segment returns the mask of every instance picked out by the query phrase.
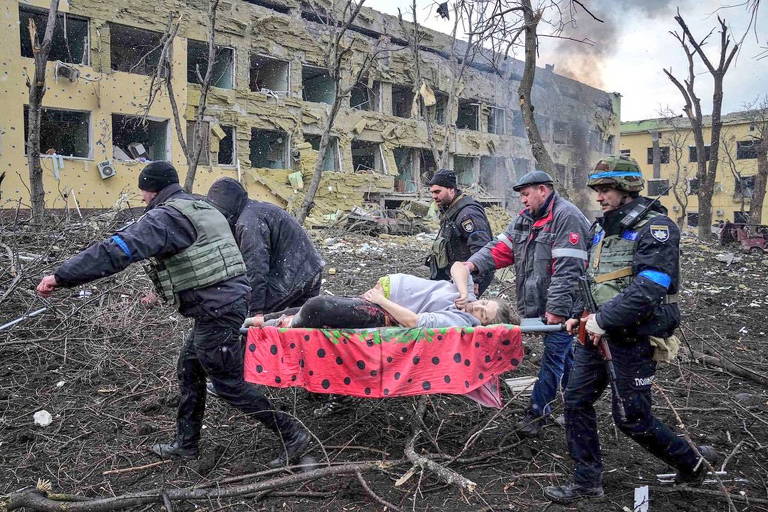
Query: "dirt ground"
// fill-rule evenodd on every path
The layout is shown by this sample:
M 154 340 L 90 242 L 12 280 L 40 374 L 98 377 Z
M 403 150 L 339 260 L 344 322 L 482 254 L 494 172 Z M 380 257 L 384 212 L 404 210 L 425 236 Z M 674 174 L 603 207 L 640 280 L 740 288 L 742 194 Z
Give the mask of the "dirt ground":
M 169 307 L 146 307 L 137 300 L 150 287 L 139 264 L 123 273 L 80 288 L 63 291 L 47 302 L 35 297 L 32 290 L 43 274 L 75 251 L 104 236 L 118 224 L 108 213 L 85 221 L 59 222 L 44 229 L 0 219 L 0 324 L 45 306 L 49 311 L 0 332 L 0 493 L 5 495 L 48 479 L 53 492 L 89 498 L 194 486 L 227 487 L 235 476 L 262 472 L 277 450 L 270 432 L 217 399 L 209 398 L 199 461 L 158 463 L 148 446 L 173 437 L 177 396 L 175 362 L 188 322 Z M 412 466 L 404 462 L 362 475 L 373 493 L 404 510 L 549 510 L 633 511 L 634 488 L 650 484 L 651 511 L 723 511 L 729 509 L 717 483 L 704 484 L 702 493 L 658 485 L 655 475 L 672 471 L 661 462 L 649 456 L 614 428 L 605 399 L 598 406 L 605 470 L 606 499 L 567 507 L 547 503 L 542 494 L 542 486 L 566 482 L 571 467 L 561 427 L 553 423 L 538 439 L 518 439 L 513 427 L 526 405 L 525 397 L 511 397 L 503 411 L 485 409 L 461 397 L 434 395 L 428 401 L 424 424 L 427 434 L 419 436 L 415 448 L 477 483 L 475 493 L 464 492 L 437 479 L 430 471 L 417 471 L 401 485 L 394 485 Z M 681 332 L 687 348 L 727 361 L 751 379 L 687 357 L 659 368 L 654 412 L 671 426 L 678 423 L 662 392 L 669 398 L 695 442 L 711 444 L 728 456 L 723 484 L 734 497 L 735 510 L 768 510 L 768 394 L 766 390 L 768 256 L 737 254 L 742 261 L 723 262 L 725 249 L 686 238 L 682 266 L 685 282 L 682 298 L 684 321 Z M 319 419 L 312 414 L 320 403 L 302 390 L 268 390 L 278 407 L 293 413 L 311 429 L 332 462 L 399 461 L 413 430 L 415 399 L 356 400 L 350 409 Z M 386 273 L 406 272 L 424 276 L 423 257 L 430 243 L 430 236 L 374 237 L 329 230 L 312 232 L 327 262 L 324 293 L 351 295 L 361 293 Z M 174 510 L 383 510 L 353 474 L 319 479 L 266 492 L 234 497 L 175 502 Z M 525 338 L 528 356 L 514 376 L 535 375 L 541 347 L 537 337 Z M 488 296 L 501 294 L 512 300 L 511 274 L 504 273 L 491 286 Z M 43 409 L 53 416 L 46 427 L 34 425 L 33 414 Z M 273 474 L 241 479 L 240 484 L 280 476 Z M 160 503 L 132 507 L 136 510 L 161 510 Z M 325 461 L 321 450 L 315 450 L 314 456 Z

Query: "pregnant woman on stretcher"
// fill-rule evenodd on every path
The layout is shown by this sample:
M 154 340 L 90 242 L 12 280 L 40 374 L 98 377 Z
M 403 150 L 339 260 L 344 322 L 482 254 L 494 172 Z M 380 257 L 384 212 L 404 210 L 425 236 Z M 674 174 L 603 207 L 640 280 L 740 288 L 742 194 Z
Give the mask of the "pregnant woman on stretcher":
M 359 297 L 320 296 L 311 298 L 301 308 L 292 308 L 276 313 L 246 319 L 246 325 L 258 326 L 273 325 L 284 327 L 330 328 L 362 328 L 395 326 L 432 328 L 513 323 L 511 312 L 508 303 L 498 300 L 477 300 L 473 292 L 474 286 L 471 276 L 463 264 L 459 263 L 451 267 L 452 281 L 433 281 L 406 274 L 392 274 L 380 278 L 376 285 Z

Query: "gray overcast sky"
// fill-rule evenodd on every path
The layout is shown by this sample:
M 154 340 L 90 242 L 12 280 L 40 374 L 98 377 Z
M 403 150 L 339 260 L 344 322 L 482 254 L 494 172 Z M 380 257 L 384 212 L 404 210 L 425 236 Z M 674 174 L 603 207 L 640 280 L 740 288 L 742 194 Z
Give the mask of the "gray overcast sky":
M 622 121 L 659 117 L 660 111 L 667 107 L 679 113 L 684 103 L 679 92 L 661 70 L 670 68 L 680 80 L 687 75 L 687 61 L 679 44 L 668 32 L 679 28 L 673 17 L 678 6 L 695 37 L 700 38 L 718 27 L 717 15 L 724 17 L 737 40 L 742 38 L 750 15 L 743 6 L 721 8 L 743 1 L 735 0 L 731 3 L 709 0 L 682 0 L 675 2 L 660 0 L 595 0 L 584 2 L 606 23 L 598 24 L 580 12 L 574 26 L 568 29 L 568 34 L 578 38 L 586 33 L 595 42 L 594 46 L 542 37 L 538 65 L 555 64 L 555 72 L 570 72 L 582 81 L 609 91 L 622 93 Z M 768 56 L 760 60 L 755 59 L 762 47 L 768 46 L 768 6 L 763 6 L 757 21 L 757 41 L 754 31 L 747 34 L 740 52 L 725 78 L 723 112 L 739 111 L 760 96 L 768 94 Z M 420 23 L 433 29 L 448 33 L 452 25 L 435 14 L 433 0 L 417 0 L 417 15 Z M 711 113 L 712 79 L 700 60 L 697 64 L 696 91 L 701 100 L 704 115 Z M 396 15 L 398 6 L 405 14 L 409 12 L 411 0 L 367 0 L 365 6 Z M 716 63 L 719 53 L 719 34 L 716 30 L 710 37 L 707 53 Z

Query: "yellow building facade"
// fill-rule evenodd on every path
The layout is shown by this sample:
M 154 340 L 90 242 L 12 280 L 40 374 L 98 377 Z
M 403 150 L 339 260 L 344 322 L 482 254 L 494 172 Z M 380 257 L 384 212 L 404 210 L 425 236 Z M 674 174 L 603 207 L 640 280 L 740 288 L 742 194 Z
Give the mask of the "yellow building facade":
M 621 154 L 634 158 L 640 166 L 646 181 L 645 195 L 652 197 L 662 194 L 660 201 L 669 211 L 669 216 L 688 228 L 696 226 L 698 221 L 697 172 L 697 158 L 694 137 L 687 118 L 682 116 L 675 118 L 662 118 L 622 123 L 620 147 Z M 723 118 L 717 173 L 712 201 L 712 215 L 713 223 L 720 221 L 743 222 L 748 215 L 757 167 L 756 153 L 758 132 L 750 111 L 727 114 Z M 711 139 L 711 119 L 705 115 L 703 132 L 706 155 L 708 159 Z M 764 210 L 762 224 L 768 223 L 768 211 Z M 654 145 L 657 149 L 658 156 L 654 165 Z M 675 187 L 681 200 L 676 199 L 674 192 Z M 687 202 L 686 208 L 679 204 Z M 665 193 L 667 187 L 673 187 Z

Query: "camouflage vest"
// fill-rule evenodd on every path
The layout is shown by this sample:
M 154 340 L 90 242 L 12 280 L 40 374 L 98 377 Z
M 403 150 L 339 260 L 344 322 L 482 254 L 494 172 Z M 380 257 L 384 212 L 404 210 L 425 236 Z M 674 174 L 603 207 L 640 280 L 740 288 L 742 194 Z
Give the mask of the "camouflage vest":
M 650 211 L 630 229 L 626 230 L 619 234 L 607 236 L 601 226 L 597 224 L 590 251 L 589 263 L 587 273 L 590 280 L 592 294 L 597 305 L 600 306 L 616 296 L 629 286 L 634 278 L 632 267 L 639 231 L 644 226 L 655 216 L 660 215 L 658 212 Z M 675 296 L 667 295 L 667 302 L 672 302 Z
M 210 204 L 201 200 L 173 199 L 163 204 L 177 210 L 191 222 L 197 232 L 197 238 L 193 244 L 181 252 L 166 258 L 158 258 L 152 262 L 152 271 L 150 275 L 160 297 L 174 305 L 177 301 L 178 293 L 187 290 L 207 287 L 245 273 L 246 269 L 241 253 L 231 233 L 230 227 L 225 218 Z

